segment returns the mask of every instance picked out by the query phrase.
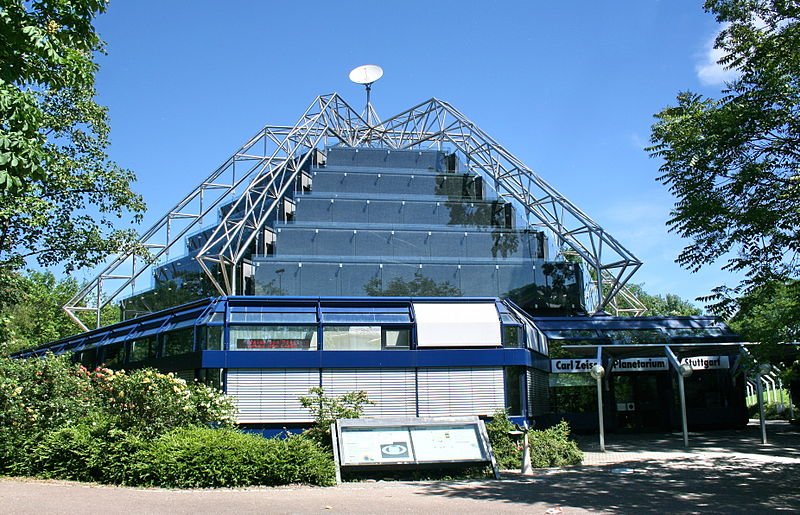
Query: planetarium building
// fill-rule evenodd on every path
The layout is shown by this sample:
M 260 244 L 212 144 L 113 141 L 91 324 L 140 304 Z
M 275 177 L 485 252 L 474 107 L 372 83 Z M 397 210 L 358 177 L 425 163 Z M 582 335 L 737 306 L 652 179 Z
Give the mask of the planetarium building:
M 681 364 L 693 359 L 694 374 L 686 379 L 685 408 L 691 425 L 735 426 L 745 422 L 744 379 L 738 372 L 740 344 L 724 324 L 710 317 L 666 318 L 641 317 L 643 308 L 624 287 L 641 263 L 606 231 L 448 103 L 435 98 L 382 121 L 370 105 L 360 114 L 336 94 L 318 97 L 293 126 L 265 126 L 142 235 L 140 248 L 114 258 L 65 308 L 85 332 L 20 355 L 67 353 L 86 365 L 131 368 L 151 366 L 219 386 L 238 403 L 240 424 L 255 428 L 301 426 L 312 421 L 297 399 L 319 385 L 332 395 L 363 389 L 376 404 L 367 407 L 366 416 L 490 415 L 503 408 L 520 423 L 545 425 L 567 417 L 577 429 L 597 429 L 597 405 L 587 369 L 602 363 L 605 368 L 603 408 L 608 428 L 669 429 L 681 423 L 675 393 Z M 122 322 L 98 328 L 103 308 L 119 305 Z

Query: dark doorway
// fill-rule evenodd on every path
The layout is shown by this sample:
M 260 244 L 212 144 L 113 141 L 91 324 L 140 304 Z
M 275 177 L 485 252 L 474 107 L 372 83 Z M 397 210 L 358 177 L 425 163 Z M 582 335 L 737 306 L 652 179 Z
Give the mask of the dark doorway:
M 648 373 L 644 374 L 618 374 L 612 377 L 613 387 L 613 402 L 612 407 L 616 414 L 616 428 L 622 431 L 626 430 L 637 431 L 655 431 L 668 430 L 670 426 L 670 395 L 671 387 L 668 375 L 659 373 Z

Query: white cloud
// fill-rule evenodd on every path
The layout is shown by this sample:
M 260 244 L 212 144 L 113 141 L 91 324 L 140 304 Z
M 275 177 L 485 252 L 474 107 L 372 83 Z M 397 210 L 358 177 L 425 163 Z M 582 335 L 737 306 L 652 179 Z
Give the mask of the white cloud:
M 700 55 L 699 60 L 695 67 L 698 78 L 703 85 L 708 86 L 720 86 L 736 78 L 738 74 L 736 70 L 727 69 L 717 62 L 726 55 L 723 51 L 714 47 L 714 43 L 718 33 L 712 36 L 706 43 L 704 52 Z

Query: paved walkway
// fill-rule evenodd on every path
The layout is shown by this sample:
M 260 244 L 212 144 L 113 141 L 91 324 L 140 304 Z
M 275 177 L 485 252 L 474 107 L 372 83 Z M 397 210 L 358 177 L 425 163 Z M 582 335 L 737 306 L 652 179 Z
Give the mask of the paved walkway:
M 664 435 L 608 436 L 607 453 L 597 453 L 596 438 L 582 437 L 579 442 L 587 453 L 584 466 L 542 470 L 531 476 L 507 473 L 503 480 L 431 482 L 374 482 L 348 483 L 335 488 L 294 487 L 229 490 L 173 490 L 123 488 L 55 481 L 0 479 L 0 513 L 285 513 L 457 513 L 461 514 L 522 513 L 566 514 L 571 513 L 746 513 L 800 510 L 800 432 L 786 424 L 775 424 L 770 427 L 770 445 L 760 446 L 757 425 L 742 431 L 711 432 L 691 435 L 691 448 L 684 451 L 680 433 Z

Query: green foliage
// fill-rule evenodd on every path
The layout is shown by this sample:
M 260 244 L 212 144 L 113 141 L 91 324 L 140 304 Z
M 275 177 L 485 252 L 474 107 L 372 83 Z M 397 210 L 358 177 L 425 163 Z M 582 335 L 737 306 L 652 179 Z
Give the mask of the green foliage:
M 783 0 L 707 0 L 704 7 L 724 26 L 714 46 L 724 54 L 719 63 L 737 72 L 738 78 L 728 83 L 720 99 L 707 98 L 691 92 L 679 93 L 676 106 L 667 107 L 656 115 L 657 122 L 652 128 L 650 153 L 662 160 L 660 181 L 668 186 L 677 199 L 669 224 L 670 228 L 692 242 L 679 254 L 678 263 L 691 270 L 697 270 L 720 259 L 727 259 L 725 269 L 743 273 L 744 279 L 734 288 L 719 287 L 706 300 L 714 302 L 713 309 L 730 316 L 736 309 L 735 297 L 773 282 L 797 278 L 800 273 L 798 228 L 800 224 L 800 133 L 797 122 L 800 112 L 800 4 Z
M 199 383 L 189 383 L 171 374 L 163 374 L 151 369 L 142 369 L 129 372 L 100 368 L 93 372 L 85 372 L 89 378 L 105 412 L 116 418 L 118 427 L 125 431 L 130 431 L 143 436 L 150 437 L 158 435 L 175 428 L 200 424 L 215 424 L 220 426 L 231 427 L 234 422 L 235 407 L 231 400 L 220 392 Z
M 322 446 L 330 449 L 332 445 L 330 429 L 333 422 L 338 419 L 349 418 L 361 418 L 365 405 L 371 405 L 375 402 L 370 401 L 365 391 L 359 391 L 349 392 L 343 395 L 334 397 L 326 396 L 323 388 L 316 387 L 309 390 L 309 396 L 301 396 L 299 400 L 302 406 L 310 411 L 315 421 L 313 427 L 304 433 Z
M 147 446 L 147 442 L 139 436 L 119 429 L 117 422 L 114 418 L 102 413 L 89 415 L 77 424 L 63 427 L 47 433 L 33 446 L 25 464 L 26 475 L 37 475 L 41 477 L 118 484 L 128 483 L 132 471 L 138 464 L 136 454 Z
M 582 464 L 583 454 L 574 441 L 569 438 L 570 430 L 568 423 L 563 420 L 553 427 L 543 430 L 532 431 L 528 432 L 532 466 L 537 468 L 548 467 L 557 467 Z
M 57 280 L 51 272 L 30 271 L 25 275 L 12 273 L 16 281 L 7 287 L 6 294 L 11 296 L 13 301 L 4 303 L 0 300 L 0 355 L 7 355 L 24 349 L 33 348 L 71 335 L 79 331 L 77 325 L 71 321 L 62 309 L 63 305 L 77 293 L 79 286 L 76 280 L 69 277 Z M 103 308 L 101 321 L 104 326 L 118 321 L 120 311 L 115 307 L 110 305 Z M 87 325 L 93 325 L 93 321 L 86 320 Z
M 498 467 L 502 470 L 519 469 L 521 465 L 522 453 L 521 442 L 512 437 L 508 432 L 518 429 L 509 419 L 505 410 L 498 410 L 492 416 L 492 420 L 486 424 L 486 429 Z
M 731 328 L 749 341 L 760 342 L 760 345 L 752 349 L 753 353 L 760 361 L 783 365 L 789 373 L 784 378 L 787 384 L 793 377 L 797 377 L 800 372 L 800 363 L 793 352 L 786 353 L 783 343 L 800 341 L 800 281 L 788 281 L 782 282 L 774 281 L 755 288 L 750 292 L 735 299 L 736 313 L 730 321 Z
M 568 423 L 563 420 L 553 427 L 543 430 L 531 430 L 527 432 L 530 447 L 531 463 L 534 468 L 558 467 L 572 465 L 578 465 L 582 463 L 583 455 L 575 442 L 569 438 L 570 432 Z M 487 431 L 498 465 L 502 469 L 517 469 L 521 467 L 523 450 L 522 440 L 516 441 L 507 433 L 518 428 L 509 420 L 505 410 L 499 410 L 494 413 L 491 421 L 486 424 Z
M 668 293 L 665 295 L 652 295 L 645 291 L 642 284 L 629 284 L 628 289 L 647 307 L 646 316 L 688 316 L 701 315 L 703 310 L 693 305 L 690 301 L 683 299 L 677 295 Z
M 94 16 L 106 10 L 106 0 L 8 0 L 0 6 L 0 120 L 0 288 L 5 283 L 2 277 L 20 269 L 33 258 L 43 267 L 63 264 L 67 271 L 99 263 L 111 252 L 133 246 L 136 239 L 133 230 L 118 227 L 121 218 L 129 215 L 138 223 L 144 210 L 143 200 L 129 188 L 135 178 L 132 173 L 117 166 L 107 155 L 109 129 L 107 110 L 94 102 L 95 52 L 102 51 L 102 44 L 93 27 Z M 7 294 L 0 290 L 0 304 Z
M 785 403 L 772 402 L 768 403 L 765 400 L 765 420 L 789 420 L 790 414 L 788 399 Z M 748 414 L 750 418 L 760 419 L 760 410 L 757 403 L 748 407 Z M 796 406 L 794 406 L 795 414 L 799 413 Z
M 800 363 L 795 352 L 787 350 L 784 342 L 800 342 L 800 281 L 792 280 L 783 282 L 775 281 L 762 285 L 735 299 L 736 313 L 730 321 L 731 328 L 748 340 L 761 343 L 752 349 L 753 354 L 759 361 L 781 365 L 783 369 L 782 379 L 786 385 L 800 377 Z
M 116 478 L 114 467 L 103 465 L 102 457 L 117 456 L 114 463 L 126 461 L 120 453 L 136 443 L 137 439 L 151 439 L 176 428 L 193 425 L 208 425 L 229 426 L 233 424 L 234 407 L 231 401 L 219 392 L 200 384 L 188 384 L 170 374 L 161 374 L 152 370 L 141 370 L 130 373 L 100 369 L 93 371 L 71 364 L 67 356 L 49 357 L 23 360 L 0 358 L 0 473 L 27 475 L 38 473 L 59 474 L 76 463 L 75 459 L 84 459 L 89 469 L 73 472 L 95 478 L 97 467 L 109 469 L 105 478 Z M 91 436 L 97 447 L 87 448 L 85 457 L 75 456 L 73 451 L 86 443 Z
M 234 406 L 230 400 L 216 390 L 148 369 L 130 372 L 99 369 L 92 371 L 71 364 L 66 356 L 39 359 L 15 360 L 0 357 L 0 474 L 34 475 L 39 477 L 147 486 L 196 487 L 270 485 L 300 482 L 325 485 L 333 483 L 334 467 L 330 455 L 313 440 L 300 436 L 270 440 L 233 431 Z
M 285 439 L 268 439 L 227 429 L 213 429 L 193 427 L 179 429 L 166 434 L 138 453 L 131 483 L 142 485 L 182 488 L 213 487 L 230 487 L 256 485 L 275 485 L 297 483 L 307 483 L 319 485 L 331 485 L 334 481 L 334 464 L 329 455 L 313 441 L 301 436 L 291 436 Z
M 25 181 L 42 177 L 45 173 L 48 154 L 46 148 L 48 128 L 44 125 L 45 113 L 43 97 L 84 89 L 94 90 L 94 75 L 98 66 L 93 62 L 93 53 L 102 50 L 102 44 L 92 24 L 95 15 L 106 10 L 105 0 L 43 0 L 28 2 L 10 0 L 3 3 L 0 13 L 0 60 L 3 64 L 0 74 L 0 120 L 3 120 L 0 161 L 0 191 L 22 187 Z
M 19 467 L 23 465 L 33 443 L 46 433 L 71 424 L 75 424 L 93 410 L 97 403 L 97 398 L 89 383 L 65 357 L 49 357 L 45 359 L 19 360 L 0 358 L 0 473 L 20 473 Z

